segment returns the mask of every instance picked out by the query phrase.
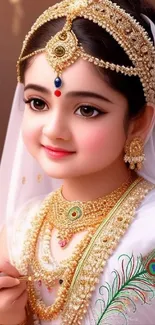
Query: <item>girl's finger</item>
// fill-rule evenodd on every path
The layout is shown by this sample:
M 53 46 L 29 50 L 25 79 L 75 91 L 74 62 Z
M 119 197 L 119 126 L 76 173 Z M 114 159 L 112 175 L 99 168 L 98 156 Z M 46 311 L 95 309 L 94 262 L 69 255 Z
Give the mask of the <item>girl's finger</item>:
M 3 273 L 9 276 L 16 278 L 20 276 L 19 272 L 17 271 L 15 267 L 11 265 L 8 261 L 6 261 L 2 263 L 0 261 L 0 273 Z
M 8 310 L 12 304 L 13 304 L 17 301 L 18 303 L 18 298 L 20 301 L 20 297 L 25 293 L 26 293 L 26 286 L 23 282 L 22 284 L 16 287 L 12 288 L 8 288 L 0 290 L 0 309 L 3 310 Z
M 16 286 L 20 284 L 20 281 L 18 279 L 7 276 L 0 276 L 0 289 L 9 288 Z

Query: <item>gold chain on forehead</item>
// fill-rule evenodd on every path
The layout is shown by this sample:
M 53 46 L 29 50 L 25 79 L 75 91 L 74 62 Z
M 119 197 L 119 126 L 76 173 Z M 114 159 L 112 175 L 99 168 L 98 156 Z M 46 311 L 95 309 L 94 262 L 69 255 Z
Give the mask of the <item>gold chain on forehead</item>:
M 139 76 L 142 84 L 145 96 L 147 102 L 155 103 L 155 49 L 145 29 L 132 17 L 116 4 L 109 0 L 65 0 L 46 10 L 37 20 L 26 37 L 23 46 L 17 65 L 17 71 L 18 81 L 21 82 L 21 77 L 20 66 L 21 62 L 39 53 L 45 52 L 47 60 L 57 74 L 57 76 L 55 84 L 58 89 L 61 85 L 61 79 L 59 78 L 64 70 L 75 62 L 79 58 L 92 62 L 94 65 L 130 76 Z M 124 50 L 132 62 L 133 66 L 128 67 L 115 64 L 97 58 L 87 54 L 81 45 L 80 45 L 76 36 L 72 29 L 73 20 L 79 17 L 87 19 L 97 24 L 108 32 L 118 43 Z M 41 26 L 50 21 L 62 17 L 66 17 L 66 22 L 62 30 L 59 32 L 49 40 L 44 48 L 35 51 L 25 56 L 24 53 L 32 36 Z

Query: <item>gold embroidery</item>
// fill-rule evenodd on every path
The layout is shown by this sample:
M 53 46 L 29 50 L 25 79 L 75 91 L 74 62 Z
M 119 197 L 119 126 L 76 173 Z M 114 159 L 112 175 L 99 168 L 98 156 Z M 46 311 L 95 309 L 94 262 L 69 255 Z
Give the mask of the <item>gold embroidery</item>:
M 67 302 L 63 311 L 63 318 L 62 325 L 80 324 L 89 305 L 89 301 L 101 274 L 106 263 L 106 262 L 117 246 L 121 238 L 128 228 L 133 219 L 134 214 L 137 207 L 147 194 L 153 187 L 153 185 L 141 179 L 139 179 L 132 184 L 127 192 L 123 196 L 109 215 L 107 220 L 103 222 L 96 232 L 95 235 L 88 240 L 88 247 L 85 251 L 80 261 L 76 267 L 76 272 L 72 272 L 71 281 L 73 279 L 70 291 L 64 291 Z M 19 261 L 18 268 L 22 274 L 27 274 L 27 266 L 31 264 L 31 259 L 33 259 L 31 248 L 31 238 L 33 238 L 33 242 L 37 241 L 37 237 L 34 236 L 33 227 L 31 226 L 26 235 L 27 240 L 24 247 L 21 261 Z M 41 209 L 31 223 L 40 231 L 45 214 L 48 219 L 49 207 L 49 201 L 50 196 L 45 200 Z M 59 313 L 63 310 L 59 307 Z M 32 292 L 33 294 L 33 290 L 31 286 Z
M 44 320 L 50 320 L 57 316 L 57 315 L 63 308 L 67 298 L 67 294 L 74 274 L 79 261 L 83 253 L 86 249 L 92 237 L 96 230 L 108 213 L 117 202 L 118 200 L 130 185 L 132 180 L 131 174 L 127 181 L 123 183 L 120 187 L 108 195 L 93 201 L 89 201 L 84 203 L 80 203 L 85 213 L 83 213 L 84 220 L 82 219 L 82 228 L 79 228 L 79 221 L 77 221 L 77 225 L 76 232 L 87 229 L 87 233 L 83 240 L 78 244 L 70 259 L 66 261 L 67 265 L 66 267 L 62 262 L 59 267 L 55 268 L 53 259 L 52 258 L 51 267 L 53 263 L 54 268 L 48 273 L 42 265 L 42 256 L 37 257 L 38 240 L 42 243 L 44 236 L 46 243 L 42 249 L 44 258 L 48 263 L 48 259 L 49 238 L 50 226 L 59 229 L 62 223 L 62 229 L 65 223 L 68 211 L 70 211 L 72 204 L 79 204 L 79 202 L 68 202 L 60 196 L 61 189 L 58 190 L 50 196 L 47 202 L 48 206 L 48 210 L 45 210 L 43 214 L 39 212 L 37 225 L 36 222 L 37 217 L 34 218 L 31 223 L 31 228 L 25 241 L 23 253 L 25 259 L 22 267 L 27 268 L 31 265 L 31 270 L 33 279 L 43 282 L 49 288 L 55 285 L 56 281 L 63 278 L 63 282 L 60 288 L 59 288 L 57 297 L 54 303 L 48 307 L 42 301 L 41 297 L 38 299 L 35 293 L 35 287 L 32 281 L 28 282 L 28 291 L 29 301 L 33 312 L 36 312 L 39 317 Z M 74 226 L 69 222 L 67 228 L 71 227 L 72 231 Z M 55 209 L 58 216 L 54 212 Z M 65 220 L 63 215 L 63 214 L 65 215 Z M 84 222 L 84 229 L 83 227 Z
M 22 179 L 22 183 L 23 185 L 26 184 L 26 177 L 23 177 Z
M 106 222 L 104 221 L 98 229 L 91 242 L 84 254 L 78 266 L 74 276 L 67 301 L 66 305 L 63 311 L 63 318 L 62 325 L 80 325 L 85 314 L 86 314 L 92 294 L 95 289 L 95 285 L 98 283 L 100 275 L 103 271 L 107 260 L 112 255 L 120 240 L 123 236 L 134 218 L 135 210 L 150 190 L 155 186 L 144 180 L 138 180 L 133 184 L 110 213 Z
M 40 173 L 37 177 L 38 184 L 39 183 L 41 183 L 42 179 L 42 175 Z

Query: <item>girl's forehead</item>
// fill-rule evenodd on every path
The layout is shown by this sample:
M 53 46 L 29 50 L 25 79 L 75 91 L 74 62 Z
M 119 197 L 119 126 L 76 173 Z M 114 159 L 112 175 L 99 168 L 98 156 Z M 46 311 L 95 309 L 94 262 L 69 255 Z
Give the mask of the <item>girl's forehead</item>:
M 96 79 L 98 79 L 98 82 L 102 82 L 101 81 L 98 74 L 96 70 L 92 64 L 82 59 L 79 59 L 74 63 L 63 71 L 62 76 L 63 80 L 68 81 L 74 79 L 74 83 L 77 80 L 83 84 L 85 82 L 89 83 L 89 78 Z M 38 80 L 43 80 L 46 75 L 46 80 L 48 80 L 52 79 L 56 77 L 56 72 L 52 69 L 47 60 L 45 54 L 40 54 L 35 57 L 32 61 L 25 73 L 25 82 L 27 82 L 27 80 L 31 78 L 35 78 L 38 82 Z
M 100 94 L 106 94 L 106 96 L 112 99 L 116 99 L 116 101 L 122 100 L 122 96 L 124 99 L 124 96 L 115 90 L 101 77 L 99 73 L 94 66 L 94 65 L 82 59 L 79 59 L 73 64 L 64 71 L 61 77 L 63 84 L 63 92 L 74 91 L 94 91 Z M 56 77 L 56 73 L 51 67 L 47 61 L 45 54 L 40 54 L 35 57 L 27 69 L 25 73 L 25 87 L 28 84 L 37 84 L 49 89 L 50 89 L 52 93 L 55 87 L 54 82 Z

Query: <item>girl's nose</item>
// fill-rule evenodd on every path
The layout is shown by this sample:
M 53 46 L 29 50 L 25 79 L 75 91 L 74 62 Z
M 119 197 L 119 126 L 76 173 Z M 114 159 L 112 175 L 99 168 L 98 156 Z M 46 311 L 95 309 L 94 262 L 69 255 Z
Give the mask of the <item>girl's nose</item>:
M 70 140 L 71 136 L 70 128 L 69 127 L 68 118 L 61 114 L 59 113 L 61 112 L 55 112 L 53 111 L 50 117 L 48 115 L 48 119 L 44 125 L 43 130 L 43 134 L 47 137 L 52 140 L 61 139 L 66 141 Z

